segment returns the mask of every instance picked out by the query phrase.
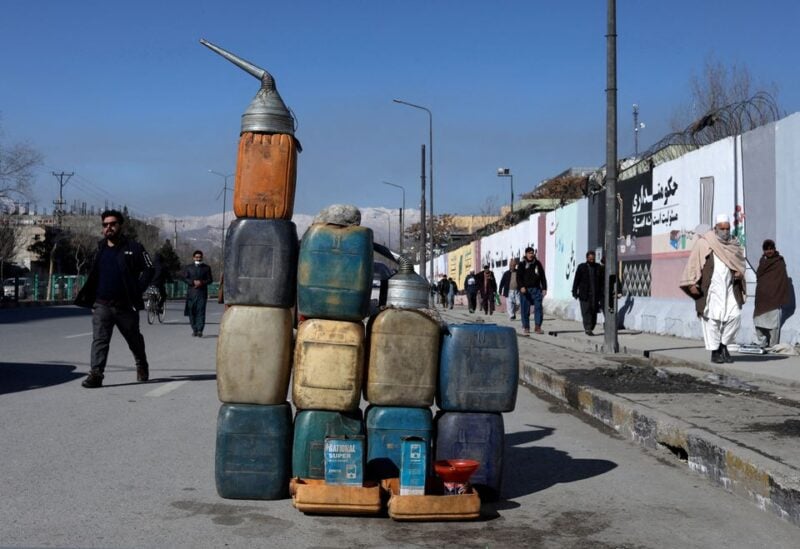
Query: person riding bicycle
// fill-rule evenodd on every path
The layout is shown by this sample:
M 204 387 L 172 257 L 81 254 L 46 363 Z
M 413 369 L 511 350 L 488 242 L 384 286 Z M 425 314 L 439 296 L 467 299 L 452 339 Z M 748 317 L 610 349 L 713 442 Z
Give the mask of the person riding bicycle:
M 158 308 L 159 313 L 163 312 L 166 299 L 166 282 L 170 281 L 171 277 L 169 272 L 163 267 L 163 259 L 160 252 L 156 252 L 153 257 L 153 262 L 154 274 L 151 285 L 157 288 L 159 293 Z

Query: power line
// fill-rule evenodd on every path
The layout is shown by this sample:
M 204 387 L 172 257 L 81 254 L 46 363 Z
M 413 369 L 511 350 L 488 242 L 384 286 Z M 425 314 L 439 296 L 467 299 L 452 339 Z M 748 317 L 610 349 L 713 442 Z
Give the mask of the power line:
M 63 199 L 63 188 L 74 174 L 74 172 L 69 173 L 63 172 L 57 173 L 53 170 L 52 175 L 56 177 L 59 181 L 59 197 L 57 201 L 53 201 L 56 207 L 55 214 L 57 218 L 57 224 L 60 228 L 64 212 L 63 207 L 65 203 Z

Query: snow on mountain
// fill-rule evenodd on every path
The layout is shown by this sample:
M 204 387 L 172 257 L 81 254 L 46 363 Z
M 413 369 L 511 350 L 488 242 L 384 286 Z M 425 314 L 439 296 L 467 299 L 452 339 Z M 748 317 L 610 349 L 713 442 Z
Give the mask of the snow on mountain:
M 159 227 L 164 238 L 174 238 L 176 229 L 179 241 L 192 241 L 198 248 L 207 249 L 221 246 L 221 230 L 223 222 L 222 212 L 208 216 L 187 216 L 177 217 L 166 214 L 161 214 L 149 220 L 152 224 Z M 372 229 L 374 233 L 374 241 L 395 249 L 399 246 L 400 227 L 399 222 L 399 210 L 380 207 L 376 208 L 366 207 L 361 209 L 361 225 Z M 298 236 L 302 236 L 313 221 L 314 216 L 306 214 L 295 214 L 291 220 L 297 225 Z M 406 228 L 419 221 L 419 211 L 406 209 L 404 224 Z M 229 225 L 235 218 L 233 211 L 228 211 L 225 216 L 225 223 Z

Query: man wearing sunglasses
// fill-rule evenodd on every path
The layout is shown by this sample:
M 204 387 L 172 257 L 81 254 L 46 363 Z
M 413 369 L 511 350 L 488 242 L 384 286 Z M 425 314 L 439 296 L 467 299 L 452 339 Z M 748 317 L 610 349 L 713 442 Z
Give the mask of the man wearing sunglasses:
M 92 309 L 93 338 L 90 361 L 90 372 L 81 385 L 86 388 L 98 388 L 102 386 L 111 337 L 115 325 L 120 331 L 134 356 L 138 381 L 143 382 L 149 380 L 149 368 L 145 351 L 144 339 L 139 328 L 139 311 L 144 308 L 142 295 L 151 281 L 154 269 L 151 259 L 141 244 L 124 236 L 121 231 L 124 220 L 122 213 L 116 210 L 106 210 L 101 214 L 103 239 L 99 241 L 93 264 L 86 282 L 78 294 L 74 304 Z

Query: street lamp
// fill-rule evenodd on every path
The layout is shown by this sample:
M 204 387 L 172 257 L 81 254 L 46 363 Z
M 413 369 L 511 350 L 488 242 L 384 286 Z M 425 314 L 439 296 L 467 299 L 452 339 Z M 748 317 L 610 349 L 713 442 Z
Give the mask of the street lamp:
M 404 253 L 404 222 L 405 200 L 405 190 L 403 186 L 399 185 L 386 181 L 382 181 L 382 183 L 391 186 L 401 189 L 402 193 L 402 207 L 400 210 L 399 220 L 400 230 L 400 237 L 399 241 L 400 253 L 402 256 Z
M 511 200 L 510 205 L 510 210 L 513 215 L 514 209 L 513 210 L 514 201 L 513 178 L 510 168 L 498 168 L 497 173 L 497 177 L 509 177 L 510 179 Z
M 221 264 L 224 270 L 225 256 L 225 245 L 226 227 L 225 223 L 227 191 L 231 190 L 227 185 L 228 178 L 234 175 L 233 173 L 229 174 L 224 174 L 209 168 L 208 172 L 219 176 L 224 179 L 224 185 L 220 193 L 223 197 L 222 224 L 222 229 Z M 219 199 L 219 194 L 216 198 Z
M 393 99 L 393 102 L 425 111 L 428 115 L 429 119 L 429 171 L 430 193 L 430 220 L 431 242 L 430 280 L 433 280 L 433 264 L 432 257 L 435 243 L 434 228 L 434 205 L 433 201 L 434 193 L 433 164 L 433 151 L 432 112 L 426 107 L 404 101 L 397 99 Z

